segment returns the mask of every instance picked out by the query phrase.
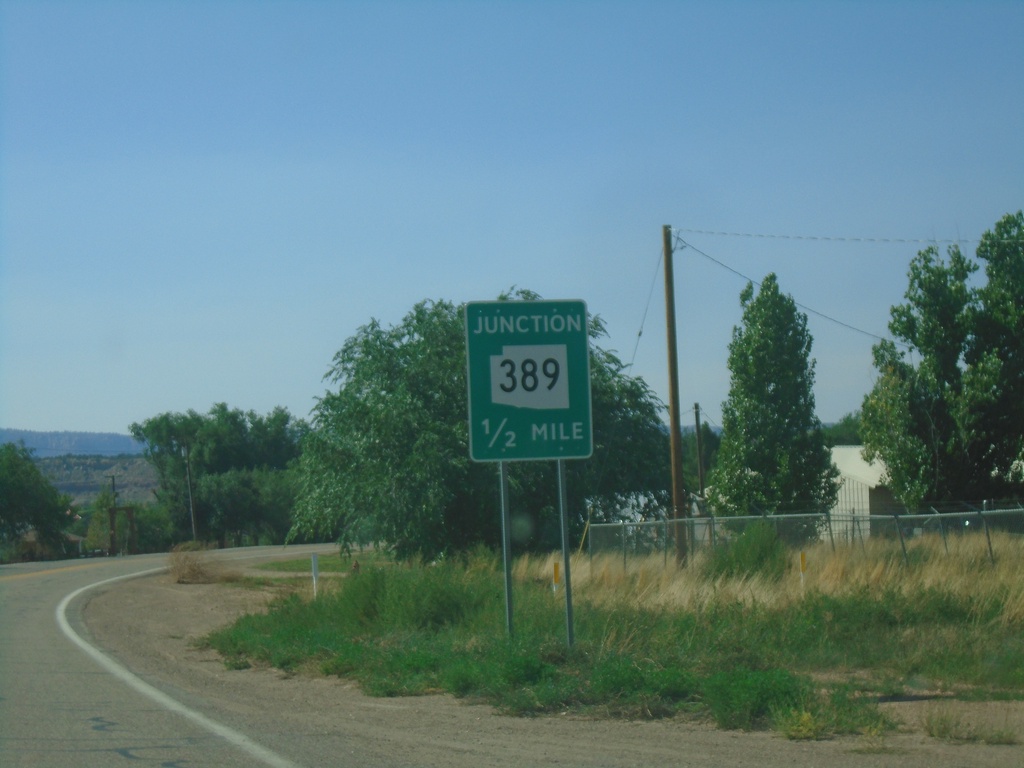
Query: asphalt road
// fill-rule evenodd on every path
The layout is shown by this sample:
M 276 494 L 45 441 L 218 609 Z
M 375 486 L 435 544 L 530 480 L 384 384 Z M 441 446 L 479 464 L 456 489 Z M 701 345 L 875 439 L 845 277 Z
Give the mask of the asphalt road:
M 166 554 L 117 558 L 0 565 L 0 767 L 107 767 L 121 765 L 252 767 L 266 765 L 286 768 L 297 764 L 260 743 L 260 736 L 224 725 L 193 701 L 188 705 L 130 672 L 93 645 L 81 619 L 82 607 L 90 592 L 119 579 L 164 569 L 167 563 Z M 282 547 L 229 549 L 217 555 L 228 561 L 266 559 L 282 556 Z M 290 557 L 327 549 L 322 547 L 287 547 Z
M 0 768 L 118 768 L 197 768 L 332 766 L 384 768 L 518 768 L 553 764 L 565 768 L 634 768 L 665 765 L 692 768 L 801 766 L 813 768 L 1024 768 L 1024 745 L 952 745 L 916 732 L 897 732 L 880 741 L 850 736 L 821 742 L 792 742 L 770 732 L 722 732 L 706 724 L 671 720 L 630 722 L 568 717 L 510 718 L 494 714 L 488 707 L 454 702 L 442 696 L 373 700 L 339 678 L 287 679 L 271 671 L 227 672 L 219 662 L 126 653 L 132 641 L 149 649 L 154 636 L 120 629 L 148 619 L 145 626 L 167 633 L 162 617 L 195 624 L 189 611 L 210 603 L 199 600 L 183 612 L 169 606 L 184 593 L 160 576 L 125 584 L 121 579 L 158 572 L 166 566 L 166 555 L 0 566 Z M 225 550 L 213 556 L 242 562 L 333 551 L 324 546 Z M 97 636 L 107 640 L 102 649 L 82 621 L 83 612 L 90 599 L 89 616 Z M 187 629 L 159 637 L 187 637 Z M 216 590 L 201 594 L 216 601 Z

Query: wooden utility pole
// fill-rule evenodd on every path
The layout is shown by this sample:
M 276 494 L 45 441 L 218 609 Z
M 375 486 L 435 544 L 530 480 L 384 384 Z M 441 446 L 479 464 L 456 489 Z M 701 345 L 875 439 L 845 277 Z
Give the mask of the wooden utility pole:
M 191 521 L 191 525 L 193 537 L 193 541 L 197 541 L 196 521 L 194 507 L 192 488 L 192 484 L 190 468 L 190 447 L 188 443 L 185 444 L 186 474 L 189 506 Z
M 695 403 L 694 406 L 696 437 L 697 461 L 699 492 L 699 496 L 703 499 L 705 492 L 705 482 L 703 458 L 703 447 L 701 423 L 699 403 Z
M 674 291 L 673 254 L 671 226 L 663 225 L 664 274 L 668 353 L 669 385 L 670 448 L 672 488 L 673 518 L 675 522 L 676 546 L 676 555 L 678 564 L 685 564 L 687 557 L 687 530 L 683 522 L 686 517 L 686 496 L 683 484 L 677 350 L 676 337 L 676 321 Z
M 129 524 L 128 539 L 128 554 L 138 554 L 138 544 L 137 529 L 135 517 L 135 508 L 131 506 L 118 506 L 115 476 L 110 475 L 114 505 L 109 510 L 109 516 L 110 530 L 108 555 L 112 557 L 119 554 L 116 527 L 117 529 L 117 512 L 125 512 Z
M 117 500 L 116 481 L 114 475 L 110 475 L 112 494 L 112 505 L 108 511 L 110 528 L 109 531 L 109 541 L 108 556 L 113 557 L 118 553 L 117 536 L 116 532 L 117 512 Z

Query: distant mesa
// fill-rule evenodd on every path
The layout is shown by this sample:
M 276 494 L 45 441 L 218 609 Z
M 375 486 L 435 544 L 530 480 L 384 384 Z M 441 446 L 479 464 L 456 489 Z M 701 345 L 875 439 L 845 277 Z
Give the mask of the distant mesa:
M 101 456 L 141 455 L 145 446 L 127 434 L 80 432 L 49 432 L 0 428 L 0 444 L 10 443 L 21 444 L 32 450 L 36 458 L 47 458 L 68 455 Z

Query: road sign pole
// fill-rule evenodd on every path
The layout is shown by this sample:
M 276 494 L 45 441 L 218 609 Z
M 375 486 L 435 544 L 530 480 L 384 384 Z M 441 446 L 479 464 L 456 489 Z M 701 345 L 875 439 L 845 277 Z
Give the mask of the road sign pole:
M 574 645 L 574 624 L 571 581 L 569 528 L 568 524 L 567 483 L 565 460 L 557 460 L 558 474 L 559 506 L 561 521 L 561 525 L 565 591 L 565 601 L 567 636 L 567 643 L 570 648 Z
M 512 573 L 512 566 L 510 536 L 510 517 L 507 462 L 499 462 L 499 476 L 502 529 L 502 544 L 505 588 L 507 634 L 511 637 L 514 633 L 513 624 Z

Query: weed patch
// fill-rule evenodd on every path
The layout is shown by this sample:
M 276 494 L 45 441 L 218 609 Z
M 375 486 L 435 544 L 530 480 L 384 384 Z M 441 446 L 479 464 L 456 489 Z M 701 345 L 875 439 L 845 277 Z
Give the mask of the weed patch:
M 1017 736 L 1010 728 L 981 727 L 968 721 L 964 715 L 948 706 L 939 705 L 929 709 L 923 716 L 922 725 L 925 732 L 931 737 L 954 743 L 983 743 L 993 745 L 1013 745 L 1019 743 Z
M 174 582 L 180 584 L 205 584 L 214 583 L 220 580 L 223 570 L 206 556 L 207 546 L 190 542 L 177 545 L 172 549 L 169 555 L 169 572 Z
M 788 556 L 785 544 L 780 540 L 773 527 L 767 522 L 759 521 L 750 525 L 733 540 L 713 549 L 711 555 L 705 562 L 706 572 L 709 578 L 731 577 L 760 574 L 774 581 L 780 580 L 786 572 Z
M 809 681 L 784 670 L 755 670 L 740 668 L 718 672 L 710 676 L 703 685 L 703 695 L 711 715 L 721 728 L 747 730 L 764 723 L 773 712 L 803 711 L 800 706 L 808 697 L 810 689 Z
M 207 638 L 234 669 L 256 662 L 289 670 L 313 668 L 355 680 L 371 695 L 390 696 L 443 692 L 490 702 L 501 711 L 520 715 L 572 711 L 631 717 L 708 716 L 725 729 L 773 728 L 793 739 L 820 739 L 836 734 L 866 734 L 877 740 L 894 727 L 875 704 L 879 690 L 894 695 L 914 686 L 936 687 L 969 686 L 980 696 L 1019 696 L 1024 688 L 1024 645 L 1018 620 L 1008 619 L 1002 600 L 1014 598 L 1013 573 L 992 590 L 961 588 L 956 580 L 931 578 L 911 584 L 898 556 L 867 574 L 846 560 L 837 563 L 814 556 L 824 575 L 838 568 L 845 576 L 841 588 L 824 576 L 793 592 L 766 536 L 752 526 L 735 541 L 726 566 L 697 558 L 692 568 L 656 574 L 638 568 L 613 579 L 610 563 L 581 563 L 577 584 L 576 645 L 566 646 L 563 602 L 529 569 L 549 566 L 518 562 L 514 587 L 515 635 L 509 638 L 505 625 L 502 576 L 495 557 L 479 554 L 465 562 L 448 561 L 427 567 L 367 567 L 338 580 L 337 588 L 313 601 L 295 594 L 275 601 L 266 615 L 248 616 Z M 1010 736 L 995 731 L 979 735 L 936 718 L 924 727 L 944 738 L 995 743 Z M 735 547 L 749 533 L 749 549 Z

